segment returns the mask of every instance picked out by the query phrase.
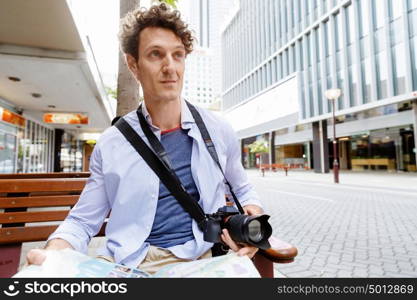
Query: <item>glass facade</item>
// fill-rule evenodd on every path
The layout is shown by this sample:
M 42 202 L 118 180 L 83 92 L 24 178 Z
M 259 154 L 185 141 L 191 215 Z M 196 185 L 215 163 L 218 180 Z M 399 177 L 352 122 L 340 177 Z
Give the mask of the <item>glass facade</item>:
M 36 122 L 30 120 L 26 120 L 24 129 L 21 129 L 19 133 L 18 144 L 18 162 L 17 173 L 29 173 L 52 172 L 53 168 L 54 130 L 47 128 Z
M 264 95 L 269 90 L 296 75 L 299 112 L 298 121 L 304 123 L 326 120 L 328 125 L 332 125 L 329 115 L 332 111 L 331 103 L 325 97 L 325 90 L 337 87 L 343 91 L 336 104 L 337 124 L 363 120 L 363 127 L 361 122 L 352 123 L 355 129 L 339 126 L 347 136 L 339 138 L 340 162 L 343 169 L 415 171 L 416 165 L 414 125 L 410 113 L 400 113 L 412 109 L 413 92 L 417 90 L 417 0 L 245 0 L 241 0 L 240 8 L 225 29 L 222 36 L 224 48 L 223 109 L 227 115 L 240 105 Z M 279 152 L 275 151 L 277 162 L 287 157 L 286 152 L 298 152 L 293 156 L 299 159 L 300 141 L 308 144 L 313 136 L 299 135 L 292 137 L 292 126 L 278 130 L 266 124 L 258 130 L 275 131 L 276 136 L 283 139 Z M 328 150 L 331 167 L 333 146 Z M 314 158 L 327 161 L 328 157 L 322 158 L 316 152 Z M 371 118 L 375 118 L 377 127 L 370 126 Z M 385 128 L 384 120 L 388 120 L 392 127 Z M 241 32 L 251 32 L 248 40 Z M 369 128 L 366 133 L 358 132 L 364 127 Z M 277 123 L 286 121 L 277 116 Z M 243 50 L 246 55 L 235 55 Z M 304 155 L 311 152 L 304 149 Z
M 25 119 L 25 127 L 19 127 L 0 122 L 0 173 L 24 173 L 53 172 L 53 143 L 54 139 L 53 130 L 47 128 L 38 123 Z
M 411 125 L 407 127 L 401 127 L 376 130 L 352 136 L 349 140 L 350 149 L 351 167 L 354 170 L 384 170 L 393 171 L 397 170 L 410 171 L 416 171 L 416 165 L 415 156 L 413 152 L 414 146 L 413 127 Z
M 0 173 L 15 173 L 17 166 L 16 148 L 17 132 L 17 127 L 13 126 L 0 122 Z
M 242 0 L 240 9 L 223 32 L 224 57 L 223 100 L 223 109 L 228 110 L 253 97 L 283 80 L 296 71 L 301 77 L 298 91 L 301 118 L 306 119 L 322 115 L 331 111 L 328 102 L 323 99 L 324 91 L 329 88 L 338 87 L 344 91 L 338 102 L 335 109 L 342 110 L 368 103 L 407 94 L 417 89 L 417 7 L 416 0 L 346 0 L 342 1 L 324 0 L 264 0 L 260 1 Z

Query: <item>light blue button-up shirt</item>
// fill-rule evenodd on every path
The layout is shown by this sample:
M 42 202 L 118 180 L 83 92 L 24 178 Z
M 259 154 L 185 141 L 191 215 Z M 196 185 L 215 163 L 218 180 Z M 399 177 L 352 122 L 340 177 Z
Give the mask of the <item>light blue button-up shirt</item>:
M 98 251 L 98 254 L 114 257 L 116 262 L 135 268 L 145 257 L 150 244 L 145 242 L 150 233 L 156 212 L 160 181 L 158 177 L 119 131 L 116 127 L 112 126 L 104 131 L 96 145 L 90 159 L 90 176 L 78 201 L 65 220 L 48 239 L 61 238 L 69 242 L 76 250 L 86 253 L 90 239 L 97 234 L 110 211 L 105 233 L 107 238 L 106 245 Z M 187 134 L 193 139 L 191 163 L 191 172 L 200 195 L 199 203 L 206 213 L 213 213 L 225 204 L 225 196 L 228 192 L 221 172 L 207 150 L 198 128 L 184 100 L 182 100 L 181 125 L 182 129 L 190 129 Z M 222 168 L 242 206 L 250 204 L 261 206 L 258 196 L 249 182 L 241 163 L 240 150 L 237 138 L 232 128 L 225 120 L 209 111 L 197 107 L 206 125 L 215 145 Z M 204 241 L 203 234 L 193 219 L 192 227 L 194 239 L 183 244 L 167 248 L 177 257 L 191 260 L 196 259 L 212 247 L 212 243 Z M 132 111 L 124 117 L 145 142 L 149 144 L 139 124 L 136 111 Z M 152 119 L 143 104 L 142 111 L 156 136 L 160 139 L 160 129 L 152 125 Z

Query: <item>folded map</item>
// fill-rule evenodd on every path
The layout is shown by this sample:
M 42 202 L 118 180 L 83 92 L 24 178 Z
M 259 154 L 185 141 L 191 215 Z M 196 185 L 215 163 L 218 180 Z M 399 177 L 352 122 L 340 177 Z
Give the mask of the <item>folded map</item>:
M 187 262 L 176 263 L 168 265 L 162 268 L 156 273 L 152 275 L 139 269 L 133 268 L 118 264 L 107 262 L 103 260 L 91 257 L 70 249 L 62 250 L 48 250 L 46 259 L 42 265 L 31 265 L 24 268 L 14 275 L 13 278 L 55 277 L 74 277 L 91 278 L 106 277 L 121 278 L 184 277 L 192 277 L 229 278 L 238 277 L 245 278 L 252 277 L 258 278 L 261 276 L 250 259 L 246 256 L 238 256 L 234 253 L 216 257 Z

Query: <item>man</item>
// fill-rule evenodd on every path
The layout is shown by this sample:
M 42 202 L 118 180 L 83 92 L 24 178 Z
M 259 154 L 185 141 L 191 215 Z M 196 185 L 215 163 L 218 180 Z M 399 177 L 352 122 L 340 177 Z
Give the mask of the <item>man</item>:
M 86 252 L 89 241 L 100 229 L 106 217 L 111 210 L 106 229 L 107 244 L 99 252 L 101 258 L 153 273 L 167 263 L 210 257 L 213 244 L 205 241 L 196 223 L 160 181 L 156 175 L 116 127 L 112 126 L 104 132 L 96 145 L 90 161 L 90 176 L 78 202 L 66 219 L 49 238 L 45 249 L 73 248 L 79 251 Z M 194 119 L 181 96 L 182 91 L 186 56 L 192 51 L 193 38 L 177 11 L 171 11 L 164 3 L 146 10 L 137 10 L 126 15 L 122 22 L 120 37 L 121 44 L 129 69 L 143 88 L 144 102 L 140 109 L 153 133 L 158 137 L 168 154 L 175 172 L 188 192 L 201 206 L 206 213 L 212 213 L 225 204 L 226 189 L 221 171 L 209 154 Z M 214 142 L 222 168 L 235 193 L 248 214 L 262 213 L 258 197 L 249 183 L 240 161 L 240 152 L 236 137 L 229 124 L 207 111 L 197 108 L 201 115 Z M 254 247 L 235 243 L 225 229 L 221 237 L 225 244 L 240 255 L 253 256 L 258 249 Z M 123 117 L 141 137 L 144 141 L 148 142 L 139 123 L 137 112 L 133 111 Z M 45 258 L 44 250 L 33 250 L 28 253 L 28 263 L 41 263 Z

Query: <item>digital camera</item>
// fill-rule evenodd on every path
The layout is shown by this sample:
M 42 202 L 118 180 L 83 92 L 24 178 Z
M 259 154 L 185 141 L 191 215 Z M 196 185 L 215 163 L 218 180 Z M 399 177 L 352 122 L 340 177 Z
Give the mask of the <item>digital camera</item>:
M 233 206 L 223 206 L 215 213 L 208 215 L 205 221 L 202 229 L 204 234 L 204 241 L 215 243 L 221 242 L 220 236 L 222 232 L 222 229 L 226 228 L 234 241 L 238 243 L 246 243 L 261 249 L 265 250 L 271 247 L 268 240 L 272 233 L 272 228 L 268 221 L 270 217 L 269 215 L 257 215 L 251 216 L 238 213 L 240 212 Z

